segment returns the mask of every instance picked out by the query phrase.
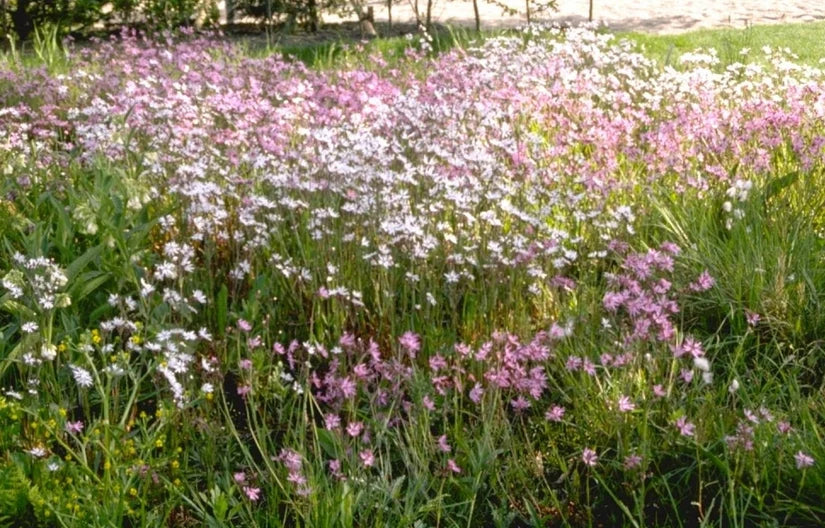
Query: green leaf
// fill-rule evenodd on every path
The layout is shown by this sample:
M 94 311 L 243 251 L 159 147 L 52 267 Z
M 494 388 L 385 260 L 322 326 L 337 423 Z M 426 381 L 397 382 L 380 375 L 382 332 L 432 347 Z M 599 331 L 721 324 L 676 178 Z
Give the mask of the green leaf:
M 216 300 L 216 321 L 218 334 L 222 337 L 224 336 L 227 323 L 228 297 L 228 289 L 224 283 L 219 291 Z
M 326 455 L 331 458 L 338 458 L 335 439 L 331 431 L 324 429 L 318 429 L 318 441 L 320 446 Z
M 103 244 L 98 245 L 90 248 L 82 255 L 74 260 L 66 269 L 66 275 L 70 284 L 72 283 L 77 276 L 88 264 L 102 253 L 104 248 Z
M 764 193 L 764 201 L 766 202 L 778 194 L 783 190 L 792 185 L 799 179 L 800 175 L 799 171 L 791 172 L 779 178 L 771 179 L 770 183 L 767 186 Z
M 82 274 L 78 277 L 76 282 L 69 290 L 69 294 L 71 298 L 72 302 L 78 302 L 96 290 L 111 278 L 111 274 L 107 272 L 97 271 L 91 271 Z

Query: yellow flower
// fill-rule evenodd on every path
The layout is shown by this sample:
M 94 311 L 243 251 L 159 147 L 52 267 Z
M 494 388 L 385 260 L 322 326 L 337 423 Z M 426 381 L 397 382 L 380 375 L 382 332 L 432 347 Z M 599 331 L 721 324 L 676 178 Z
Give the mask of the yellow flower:
M 129 491 L 129 494 L 134 497 L 138 495 L 138 491 L 136 488 L 132 487 Z

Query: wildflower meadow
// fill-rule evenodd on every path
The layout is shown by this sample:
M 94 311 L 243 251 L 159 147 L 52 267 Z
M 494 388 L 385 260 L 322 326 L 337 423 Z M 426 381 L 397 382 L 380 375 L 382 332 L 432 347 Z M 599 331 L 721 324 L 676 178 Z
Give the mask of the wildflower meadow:
M 0 526 L 99 527 L 173 526 L 370 527 L 762 527 L 825 526 L 825 68 L 803 64 L 783 49 L 744 50 L 735 63 L 701 50 L 662 66 L 629 42 L 587 28 L 529 28 L 437 53 L 425 34 L 393 54 L 363 51 L 329 68 L 312 68 L 278 54 L 255 54 L 215 34 L 123 35 L 49 50 L 33 61 L 7 54 L 0 64 Z

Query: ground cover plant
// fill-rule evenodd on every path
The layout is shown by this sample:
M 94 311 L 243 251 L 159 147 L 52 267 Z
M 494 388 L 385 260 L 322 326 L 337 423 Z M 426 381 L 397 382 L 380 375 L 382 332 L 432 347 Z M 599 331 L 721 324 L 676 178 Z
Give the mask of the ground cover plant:
M 823 244 L 825 71 L 768 48 L 761 62 L 720 64 L 719 54 L 694 52 L 665 68 L 630 44 L 590 30 L 543 27 L 434 55 L 428 38 L 415 37 L 396 61 L 375 53 L 332 69 L 315 70 L 275 55 L 253 58 L 220 38 L 185 35 L 149 39 L 129 34 L 28 65 L 9 57 L 0 71 L 0 333 L 0 523 L 16 526 L 811 526 L 825 523 L 823 337 L 825 333 Z

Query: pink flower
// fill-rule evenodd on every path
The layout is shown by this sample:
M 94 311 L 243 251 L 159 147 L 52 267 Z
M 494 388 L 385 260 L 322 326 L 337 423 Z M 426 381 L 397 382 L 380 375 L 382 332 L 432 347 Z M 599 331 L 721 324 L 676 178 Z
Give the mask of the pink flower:
M 461 468 L 457 465 L 454 459 L 449 459 L 447 462 L 447 469 L 452 472 L 457 474 L 461 472 Z
M 363 422 L 350 422 L 347 426 L 346 430 L 348 435 L 352 437 L 356 437 L 362 433 L 363 427 Z
M 356 346 L 357 341 L 354 335 L 349 333 L 344 333 L 339 339 L 339 345 L 345 348 L 352 348 Z
M 511 405 L 513 409 L 520 412 L 530 407 L 530 402 L 522 396 L 520 395 L 515 399 L 511 401 Z
M 301 455 L 297 451 L 283 447 L 279 455 L 280 460 L 289 471 L 290 472 L 300 472 L 303 461 Z
M 653 393 L 657 398 L 661 398 L 666 396 L 667 392 L 661 384 L 658 384 L 653 386 Z
M 374 465 L 375 459 L 373 452 L 369 449 L 360 451 L 359 456 L 362 462 L 365 467 L 371 467 Z
M 624 413 L 632 411 L 635 409 L 635 405 L 628 396 L 621 396 L 618 401 L 617 407 L 619 411 Z
M 681 251 L 678 245 L 674 243 L 669 241 L 665 241 L 660 245 L 660 249 L 672 255 L 678 255 Z
M 336 414 L 331 413 L 324 415 L 325 429 L 334 430 L 339 428 L 341 423 L 340 417 Z
M 239 329 L 245 332 L 248 332 L 252 330 L 252 325 L 247 321 L 243 319 L 239 319 L 238 321 L 238 325 Z
M 752 327 L 754 327 L 760 322 L 761 318 L 760 314 L 751 311 L 746 309 L 745 312 L 747 324 Z
M 590 467 L 595 467 L 598 461 L 598 456 L 595 451 L 589 448 L 585 448 L 582 453 L 582 460 L 584 464 Z
M 704 351 L 702 345 L 692 337 L 687 337 L 684 341 L 682 345 L 682 349 L 683 353 L 690 354 L 694 358 L 698 358 L 704 356 Z
M 403 334 L 399 339 L 400 345 L 409 353 L 411 357 L 415 358 L 417 353 L 421 348 L 421 341 L 419 336 L 415 332 L 408 331 Z
M 680 434 L 687 437 L 693 437 L 695 433 L 695 425 L 687 421 L 687 419 L 683 416 L 676 420 L 675 425 L 679 430 Z
M 581 368 L 582 364 L 582 359 L 577 356 L 570 356 L 567 360 L 565 365 L 566 369 L 572 372 L 577 370 Z
M 447 367 L 447 363 L 445 359 L 440 355 L 437 354 L 429 359 L 429 364 L 430 368 L 433 372 L 437 372 L 441 369 Z
M 796 463 L 797 469 L 802 469 L 813 466 L 815 462 L 814 458 L 800 450 L 794 456 Z
M 786 421 L 781 421 L 777 423 L 777 430 L 782 434 L 786 434 L 790 432 L 792 428 L 791 427 L 790 423 Z
M 425 408 L 430 411 L 434 411 L 436 407 L 434 401 L 427 395 L 425 395 L 422 399 L 422 403 Z
M 476 383 L 473 388 L 469 392 L 469 396 L 472 401 L 477 404 L 479 403 L 483 395 L 484 391 L 480 384 Z
M 447 453 L 451 452 L 451 447 L 448 443 L 446 435 L 443 435 L 438 438 L 438 447 L 441 452 Z
M 244 494 L 253 502 L 259 500 L 260 496 L 260 488 L 255 488 L 244 486 L 243 489 Z
M 241 385 L 243 386 L 238 386 L 237 390 L 237 394 L 242 397 L 244 397 L 251 391 L 251 387 L 248 385 Z
M 630 470 L 638 467 L 641 463 L 642 457 L 636 454 L 632 454 L 624 458 L 623 466 L 625 470 Z
M 239 484 L 243 484 L 246 480 L 246 476 L 244 472 L 237 472 L 233 474 L 234 481 Z
M 84 423 L 81 421 L 77 421 L 75 422 L 67 422 L 65 426 L 65 430 L 69 433 L 74 434 L 78 434 L 82 431 L 84 427 Z
M 332 476 L 339 480 L 346 480 L 346 478 L 341 471 L 341 463 L 339 459 L 334 459 L 329 461 L 329 466 L 330 472 Z
M 242 359 L 239 363 L 239 367 L 243 370 L 250 370 L 252 367 L 252 361 L 249 359 Z
M 705 270 L 700 275 L 695 282 L 691 283 L 689 286 L 690 289 L 696 292 L 703 292 L 708 290 L 713 287 L 715 283 L 715 279 L 711 276 L 707 270 Z
M 561 422 L 564 416 L 565 412 L 565 408 L 559 405 L 555 405 L 546 411 L 545 415 L 545 419 L 552 422 Z

